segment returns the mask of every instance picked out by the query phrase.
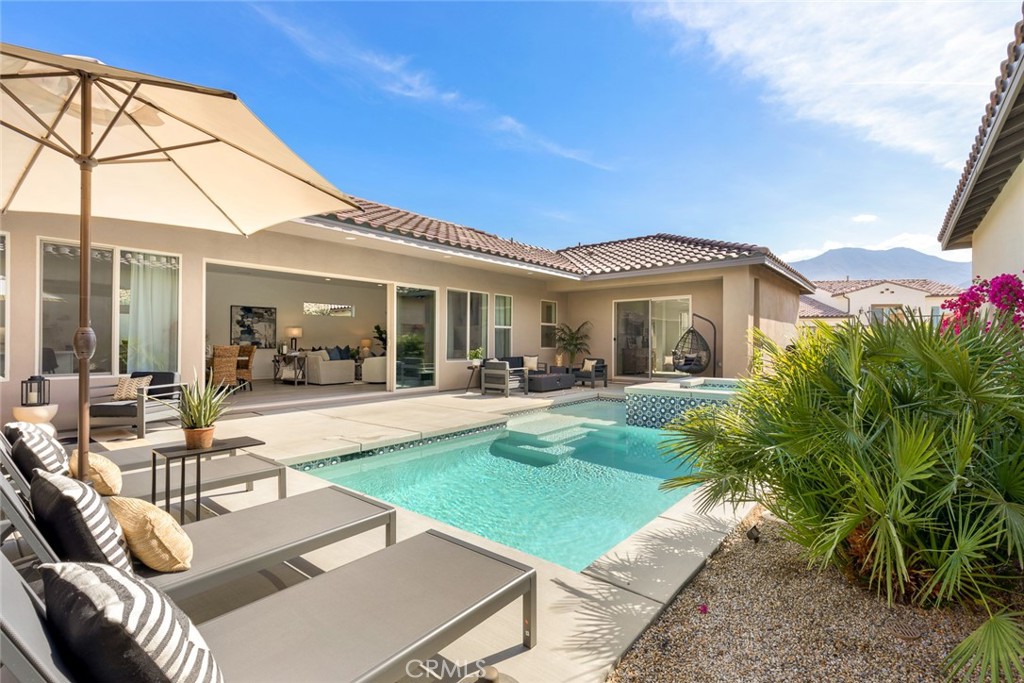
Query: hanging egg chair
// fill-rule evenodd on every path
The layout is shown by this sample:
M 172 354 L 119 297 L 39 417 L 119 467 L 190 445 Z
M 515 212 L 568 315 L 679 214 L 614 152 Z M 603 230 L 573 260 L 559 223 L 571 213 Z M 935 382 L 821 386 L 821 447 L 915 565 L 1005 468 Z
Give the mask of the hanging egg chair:
M 711 349 L 707 341 L 692 325 L 682 336 L 673 350 L 673 366 L 676 371 L 692 374 L 699 374 L 703 372 L 709 367 L 711 356 Z

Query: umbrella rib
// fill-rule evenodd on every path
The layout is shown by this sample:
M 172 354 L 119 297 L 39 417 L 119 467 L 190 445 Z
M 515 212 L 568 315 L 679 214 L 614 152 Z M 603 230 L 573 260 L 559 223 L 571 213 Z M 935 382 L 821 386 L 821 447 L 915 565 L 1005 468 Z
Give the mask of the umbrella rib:
M 42 72 L 20 73 L 4 74 L 0 75 L 0 80 L 4 80 L 33 79 L 55 77 L 70 76 L 76 76 L 77 74 L 71 71 L 63 71 L 61 72 Z
M 129 103 L 134 97 L 141 86 L 141 83 L 136 83 L 129 94 L 123 101 L 115 114 L 97 142 L 93 147 L 92 151 L 94 158 L 97 151 L 101 146 L 115 125 Z M 99 82 L 95 82 L 98 89 L 112 101 L 115 99 L 103 88 Z
M 165 153 L 172 151 L 217 143 L 219 141 L 215 139 L 201 141 L 164 147 L 156 147 L 152 149 L 138 152 L 134 152 L 97 159 L 97 164 L 114 163 L 142 156 L 159 153 Z M 155 159 L 148 161 L 159 161 Z
M 74 97 L 80 86 L 79 82 L 75 87 L 65 101 L 57 116 L 52 124 L 48 124 L 44 121 L 14 93 L 5 85 L 0 84 L 0 88 L 13 100 L 38 124 L 46 131 L 46 137 L 52 136 L 61 143 L 70 155 L 74 156 L 74 147 L 67 142 L 57 133 L 55 129 L 72 103 Z M 14 129 L 22 134 L 33 139 L 40 140 L 38 137 L 18 129 Z

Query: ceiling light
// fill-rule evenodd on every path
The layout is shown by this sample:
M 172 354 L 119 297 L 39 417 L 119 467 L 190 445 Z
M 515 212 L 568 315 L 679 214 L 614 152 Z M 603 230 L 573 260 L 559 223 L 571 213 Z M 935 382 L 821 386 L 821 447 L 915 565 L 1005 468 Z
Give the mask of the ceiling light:
M 356 237 L 350 236 L 346 236 L 344 239 L 348 241 L 352 241 L 356 240 Z
M 327 280 L 328 282 L 331 281 L 331 278 L 324 278 L 326 282 Z

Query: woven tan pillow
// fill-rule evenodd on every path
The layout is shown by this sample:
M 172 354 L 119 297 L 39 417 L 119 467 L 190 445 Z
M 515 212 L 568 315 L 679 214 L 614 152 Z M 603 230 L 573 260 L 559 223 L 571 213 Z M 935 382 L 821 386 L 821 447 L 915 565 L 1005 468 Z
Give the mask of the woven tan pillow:
M 192 543 L 187 534 L 171 515 L 151 503 L 138 499 L 114 496 L 106 499 L 109 509 L 122 528 L 130 550 L 133 557 L 152 569 L 164 572 L 175 572 L 189 569 L 193 553 Z
M 88 456 L 89 464 L 88 476 L 93 485 L 95 491 L 102 496 L 118 496 L 122 487 L 122 474 L 119 468 L 114 462 L 99 454 L 90 452 Z M 78 478 L 78 449 L 74 449 L 70 458 L 69 466 L 72 477 Z
M 592 359 L 587 359 L 583 361 L 582 370 L 584 372 L 589 372 L 593 371 L 596 364 L 596 360 Z
M 133 378 L 125 377 L 120 378 L 112 400 L 116 401 L 135 400 L 140 389 L 149 386 L 152 380 L 152 376 L 147 375 L 142 377 Z
M 539 359 L 538 356 L 525 355 L 523 356 L 524 362 L 524 369 L 531 371 L 538 371 L 538 363 Z

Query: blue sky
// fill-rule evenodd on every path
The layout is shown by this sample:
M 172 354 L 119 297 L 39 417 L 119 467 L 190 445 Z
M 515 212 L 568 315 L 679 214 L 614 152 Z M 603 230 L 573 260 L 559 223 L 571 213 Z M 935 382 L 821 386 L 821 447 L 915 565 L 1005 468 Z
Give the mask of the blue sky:
M 242 3 L 93 3 L 3 2 L 0 33 L 4 41 L 57 53 L 89 55 L 112 65 L 232 90 L 286 142 L 329 180 L 346 192 L 550 248 L 662 232 L 761 244 L 794 261 L 834 246 L 909 246 L 938 254 L 936 236 L 1016 22 L 1021 18 L 1020 3 L 1008 2 L 546 3 Z M 945 258 L 969 259 L 969 252 L 952 252 Z

